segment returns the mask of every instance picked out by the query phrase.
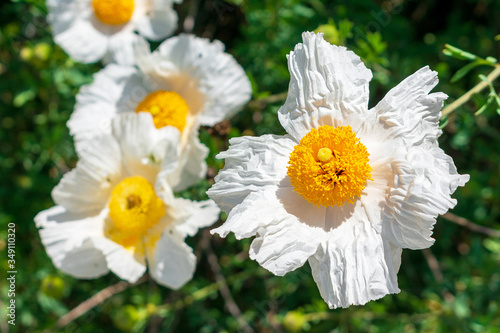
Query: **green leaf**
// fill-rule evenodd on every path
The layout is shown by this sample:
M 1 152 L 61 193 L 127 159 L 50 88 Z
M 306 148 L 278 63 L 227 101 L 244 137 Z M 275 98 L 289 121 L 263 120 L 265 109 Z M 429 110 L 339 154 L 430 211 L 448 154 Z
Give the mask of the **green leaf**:
M 451 45 L 447 44 L 445 44 L 445 50 L 443 50 L 443 53 L 448 56 L 451 56 L 458 59 L 465 60 L 473 60 L 480 59 L 479 57 L 469 52 L 460 49 Z
M 481 60 L 477 60 L 473 62 L 466 65 L 457 71 L 453 76 L 450 81 L 453 83 L 454 83 L 461 79 L 473 69 L 476 67 L 481 65 L 485 62 Z
M 495 64 L 499 61 L 495 58 L 491 56 L 488 56 L 485 60 L 490 63 L 494 65 Z
M 441 120 L 443 121 L 439 126 L 440 129 L 442 129 L 449 123 L 449 119 L 446 115 L 444 119 L 442 118 Z
M 495 99 L 490 96 L 487 100 L 487 102 L 473 115 L 477 116 L 481 114 L 485 111 L 490 107 L 493 106 L 493 102 Z
M 34 91 L 32 90 L 26 90 L 16 95 L 13 101 L 13 105 L 16 107 L 21 107 L 29 101 L 33 99 L 36 95 Z

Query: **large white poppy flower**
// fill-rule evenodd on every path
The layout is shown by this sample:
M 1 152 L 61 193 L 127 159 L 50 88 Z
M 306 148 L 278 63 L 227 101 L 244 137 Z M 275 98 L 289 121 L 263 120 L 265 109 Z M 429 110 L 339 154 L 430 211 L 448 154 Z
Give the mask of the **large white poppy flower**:
M 68 124 L 71 134 L 75 136 L 77 152 L 89 146 L 79 143 L 108 132 L 111 119 L 118 113 L 146 111 L 153 114 L 155 123 L 158 128 L 167 125 L 175 126 L 182 132 L 180 144 L 181 154 L 179 168 L 170 177 L 175 190 L 181 190 L 195 183 L 206 174 L 206 163 L 207 149 L 198 140 L 198 129 L 201 124 L 211 126 L 237 113 L 251 97 L 251 86 L 243 69 L 231 55 L 223 52 L 224 48 L 223 44 L 217 41 L 212 42 L 195 36 L 182 34 L 171 38 L 162 43 L 156 51 L 151 52 L 145 40 L 139 40 L 135 48 L 138 67 L 110 64 L 94 76 L 94 83 L 82 87 L 76 98 L 77 102 Z
M 47 0 L 48 15 L 47 19 L 52 28 L 55 41 L 74 59 L 83 63 L 90 63 L 98 61 L 104 57 L 106 61 L 127 64 L 134 64 L 134 59 L 131 53 L 133 42 L 136 37 L 134 31 L 151 40 L 159 41 L 172 34 L 176 28 L 178 19 L 176 12 L 172 9 L 173 4 L 183 2 L 181 0 L 52 0 Z
M 225 167 L 215 179 L 216 183 L 207 193 L 229 215 L 225 224 L 212 231 L 224 237 L 232 231 L 238 239 L 256 236 L 251 246 L 250 257 L 274 274 L 282 276 L 309 261 L 313 275 L 322 296 L 331 308 L 362 304 L 390 293 L 399 293 L 396 275 L 400 267 L 402 248 L 421 249 L 433 245 L 431 233 L 438 214 L 443 214 L 457 203 L 449 196 L 470 177 L 458 174 L 451 158 L 438 147 L 440 110 L 447 95 L 440 93 L 428 93 L 438 82 L 436 73 L 424 67 L 393 88 L 379 104 L 368 111 L 368 85 L 373 75 L 354 53 L 325 42 L 322 34 L 303 33 L 303 44 L 298 44 L 287 59 L 291 77 L 287 100 L 279 111 L 279 119 L 288 134 L 284 136 L 269 135 L 231 139 L 229 149 L 217 156 L 225 159 Z
M 184 243 L 185 236 L 194 236 L 199 228 L 211 225 L 218 219 L 219 209 L 211 200 L 196 202 L 174 197 L 167 176 L 175 169 L 178 162 L 177 150 L 178 130 L 170 126 L 159 129 L 154 128 L 150 113 L 120 115 L 114 119 L 112 133 L 93 141 L 93 149 L 85 151 L 75 169 L 66 174 L 52 192 L 56 206 L 41 212 L 35 218 L 42 241 L 55 266 L 66 273 L 79 278 L 95 278 L 105 274 L 110 270 L 124 280 L 135 282 L 143 275 L 148 265 L 150 275 L 159 283 L 174 289 L 180 287 L 192 277 L 197 262 L 191 248 Z

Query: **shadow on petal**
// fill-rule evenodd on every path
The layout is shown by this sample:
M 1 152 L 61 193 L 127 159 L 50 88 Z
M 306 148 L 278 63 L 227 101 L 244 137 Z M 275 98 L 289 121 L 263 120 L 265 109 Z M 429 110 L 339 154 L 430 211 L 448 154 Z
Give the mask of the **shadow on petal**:
M 290 182 L 290 178 L 286 175 L 280 182 L 276 191 L 276 195 L 279 200 L 287 212 L 297 217 L 299 221 L 312 227 L 316 227 L 321 228 L 326 231 L 329 231 L 337 228 L 346 221 L 353 215 L 356 205 L 348 203 L 340 207 L 335 206 L 327 207 L 322 206 L 318 207 L 309 202 L 300 196 L 294 189 Z

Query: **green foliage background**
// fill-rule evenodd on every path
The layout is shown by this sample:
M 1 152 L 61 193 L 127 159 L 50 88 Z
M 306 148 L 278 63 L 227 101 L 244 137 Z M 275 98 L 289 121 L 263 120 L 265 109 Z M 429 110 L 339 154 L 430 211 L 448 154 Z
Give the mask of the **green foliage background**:
M 202 233 L 188 240 L 199 260 L 194 279 L 177 292 L 161 287 L 151 280 L 115 295 L 62 329 L 53 328 L 60 317 L 99 291 L 119 281 L 112 273 L 95 280 L 77 280 L 56 270 L 44 250 L 33 222 L 36 213 L 53 205 L 50 192 L 64 173 L 74 167 L 76 159 L 72 141 L 65 124 L 72 110 L 79 87 L 92 81 L 92 74 L 101 68 L 101 64 L 85 65 L 74 63 L 53 41 L 46 20 L 46 8 L 43 0 L 13 1 L 0 4 L 0 241 L 2 274 L 7 271 L 7 223 L 16 222 L 16 306 L 16 326 L 7 325 L 5 311 L 8 286 L 3 275 L 0 284 L 0 330 L 14 332 L 235 332 L 241 330 L 238 322 L 226 309 L 206 254 L 201 249 Z M 484 58 L 499 55 L 499 44 L 494 38 L 500 31 L 500 2 L 487 0 L 435 1 L 370 1 L 366 0 L 340 1 L 187 0 L 176 6 L 180 17 L 179 33 L 187 16 L 195 17 L 193 34 L 220 39 L 246 70 L 254 86 L 254 100 L 228 124 L 201 130 L 201 139 L 210 148 L 209 179 L 180 195 L 195 199 L 203 199 L 213 176 L 224 163 L 215 159 L 217 152 L 226 148 L 228 137 L 283 132 L 277 118 L 278 109 L 287 90 L 289 78 L 285 57 L 301 39 L 301 32 L 321 28 L 329 40 L 354 50 L 375 74 L 370 89 L 372 107 L 387 91 L 411 73 L 426 65 L 439 72 L 440 83 L 434 91 L 443 91 L 454 101 L 479 81 L 478 74 L 490 72 L 490 68 L 480 65 L 455 83 L 450 83 L 451 76 L 467 62 L 444 56 L 441 51 L 446 42 Z M 440 218 L 434 229 L 435 244 L 431 249 L 439 263 L 444 279 L 435 278 L 422 252 L 405 250 L 398 278 L 401 292 L 363 306 L 329 310 L 321 298 L 307 265 L 282 277 L 275 277 L 247 257 L 250 240 L 236 241 L 232 235 L 225 239 L 210 237 L 210 244 L 218 258 L 231 293 L 249 326 L 259 332 L 299 331 L 322 332 L 500 332 L 500 240 L 462 227 Z M 470 173 L 471 181 L 453 195 L 459 202 L 453 213 L 485 226 L 500 230 L 500 117 L 493 108 L 474 116 L 487 97 L 487 90 L 449 116 L 440 141 L 444 150 L 453 157 L 460 173 Z

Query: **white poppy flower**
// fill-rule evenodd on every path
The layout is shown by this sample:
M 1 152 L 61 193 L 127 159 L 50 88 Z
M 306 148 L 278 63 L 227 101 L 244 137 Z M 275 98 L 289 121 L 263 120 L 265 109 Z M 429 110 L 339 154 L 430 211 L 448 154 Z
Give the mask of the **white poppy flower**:
M 368 85 L 372 75 L 354 52 L 326 43 L 322 34 L 303 33 L 303 44 L 298 44 L 287 59 L 291 76 L 288 97 L 279 111 L 279 119 L 288 134 L 284 136 L 271 135 L 230 139 L 230 148 L 217 156 L 225 159 L 225 166 L 215 179 L 216 183 L 207 193 L 228 215 L 227 221 L 220 227 L 212 231 L 224 237 L 232 231 L 238 239 L 256 236 L 251 246 L 250 257 L 274 274 L 281 276 L 309 262 L 321 295 L 331 308 L 362 304 L 399 291 L 396 276 L 401 264 L 402 248 L 419 249 L 430 247 L 435 240 L 430 237 L 438 215 L 455 206 L 456 201 L 449 196 L 468 181 L 469 175 L 458 175 L 452 160 L 438 146 L 440 110 L 447 95 L 440 93 L 428 93 L 438 82 L 436 73 L 424 67 L 393 88 L 379 104 L 368 111 Z
M 182 0 L 53 0 L 47 0 L 48 15 L 47 19 L 52 28 L 52 32 L 56 43 L 60 45 L 72 58 L 83 63 L 90 63 L 98 61 L 104 57 L 106 61 L 127 64 L 134 64 L 134 59 L 131 53 L 133 42 L 137 36 L 134 31 L 151 40 L 158 41 L 163 39 L 172 34 L 176 29 L 178 20 L 176 12 L 172 8 L 173 4 L 182 2 Z
M 206 175 L 206 165 L 205 161 L 208 151 L 198 140 L 198 129 L 200 125 L 211 126 L 235 114 L 251 97 L 251 86 L 243 69 L 231 55 L 223 52 L 224 48 L 223 44 L 217 41 L 212 42 L 194 36 L 182 34 L 168 39 L 159 46 L 158 50 L 151 52 L 145 40 L 140 40 L 135 47 L 138 67 L 110 64 L 94 76 L 94 83 L 82 87 L 76 98 L 77 102 L 68 124 L 71 134 L 75 136 L 77 152 L 83 148 L 79 143 L 108 132 L 111 119 L 118 113 L 143 111 L 152 113 L 157 127 L 172 125 L 182 131 L 180 147 L 181 153 L 179 168 L 170 177 L 175 191 L 181 190 L 195 183 Z
M 175 169 L 178 162 L 177 149 L 179 135 L 178 130 L 170 126 L 159 129 L 154 128 L 150 113 L 120 115 L 114 119 L 112 133 L 93 141 L 93 149 L 84 151 L 75 169 L 66 174 L 52 192 L 56 206 L 41 212 L 35 218 L 42 241 L 55 266 L 66 273 L 78 278 L 94 278 L 104 275 L 110 270 L 123 279 L 133 283 L 143 275 L 148 265 L 150 275 L 160 284 L 176 289 L 191 279 L 196 265 L 196 259 L 191 248 L 183 242 L 186 236 L 193 236 L 199 228 L 211 225 L 218 219 L 219 209 L 211 200 L 199 202 L 174 197 L 167 176 Z

